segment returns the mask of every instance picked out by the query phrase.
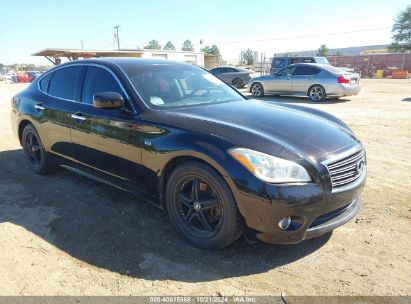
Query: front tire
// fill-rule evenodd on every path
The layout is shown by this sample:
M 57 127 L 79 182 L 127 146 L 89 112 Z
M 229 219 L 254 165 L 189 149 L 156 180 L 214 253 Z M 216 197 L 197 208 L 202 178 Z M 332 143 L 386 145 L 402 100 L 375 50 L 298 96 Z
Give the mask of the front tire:
M 52 161 L 45 151 L 38 133 L 34 126 L 32 124 L 28 124 L 24 129 L 22 133 L 22 145 L 25 155 L 26 160 L 30 168 L 37 174 L 46 174 L 54 170 L 55 167 Z
M 250 90 L 252 95 L 252 96 L 256 97 L 260 97 L 264 96 L 264 88 L 262 84 L 258 82 L 253 84 L 252 85 Z
M 223 248 L 234 242 L 241 234 L 241 224 L 237 208 L 232 193 L 222 177 L 214 170 L 207 165 L 197 162 L 190 162 L 179 166 L 173 171 L 167 183 L 166 190 L 166 206 L 172 223 L 179 234 L 188 242 L 197 247 L 210 250 Z
M 309 89 L 308 94 L 309 98 L 313 101 L 316 102 L 320 102 L 325 100 L 326 96 L 326 92 L 323 86 L 319 85 L 314 85 Z

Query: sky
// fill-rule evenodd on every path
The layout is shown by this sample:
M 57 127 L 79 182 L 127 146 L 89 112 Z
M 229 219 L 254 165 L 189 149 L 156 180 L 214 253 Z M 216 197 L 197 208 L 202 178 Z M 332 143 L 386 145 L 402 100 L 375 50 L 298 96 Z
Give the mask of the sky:
M 163 45 L 170 40 L 180 49 L 184 39 L 191 39 L 197 50 L 206 45 L 217 44 L 225 60 L 238 59 L 241 51 L 250 48 L 255 51 L 264 52 L 268 58 L 276 53 L 318 49 L 321 44 L 326 44 L 330 48 L 337 48 L 391 43 L 391 29 L 395 16 L 409 4 L 411 0 L 362 0 L 326 1 L 314 0 L 310 1 L 242 0 L 133 0 L 117 0 L 113 1 L 97 0 L 68 1 L 52 0 L 0 0 L 0 63 L 8 64 L 17 63 L 26 63 L 47 64 L 47 60 L 41 57 L 37 58 L 29 55 L 35 52 L 47 48 L 68 48 L 81 49 L 81 40 L 85 49 L 112 50 L 114 46 L 114 26 L 119 25 L 120 48 L 144 47 L 151 39 L 156 39 Z

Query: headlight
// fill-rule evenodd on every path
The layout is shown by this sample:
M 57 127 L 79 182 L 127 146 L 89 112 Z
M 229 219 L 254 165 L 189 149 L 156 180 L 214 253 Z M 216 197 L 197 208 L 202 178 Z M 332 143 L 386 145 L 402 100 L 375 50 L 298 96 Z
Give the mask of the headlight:
M 310 182 L 311 178 L 305 169 L 297 163 L 279 158 L 270 155 L 244 148 L 236 148 L 228 151 L 232 156 L 258 178 L 266 182 L 273 183 L 287 183 Z

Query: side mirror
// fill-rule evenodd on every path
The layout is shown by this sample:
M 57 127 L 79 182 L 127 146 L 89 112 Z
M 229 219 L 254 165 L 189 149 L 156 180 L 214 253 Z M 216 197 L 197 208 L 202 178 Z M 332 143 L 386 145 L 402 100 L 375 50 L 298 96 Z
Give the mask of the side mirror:
M 95 108 L 116 109 L 122 108 L 124 105 L 124 100 L 122 96 L 118 93 L 109 91 L 110 92 L 101 92 L 94 94 L 93 99 L 93 105 Z

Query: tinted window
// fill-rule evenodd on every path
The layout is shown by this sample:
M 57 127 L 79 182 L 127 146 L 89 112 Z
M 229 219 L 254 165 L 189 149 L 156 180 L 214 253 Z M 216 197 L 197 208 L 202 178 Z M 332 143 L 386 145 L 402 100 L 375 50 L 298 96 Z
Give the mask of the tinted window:
M 93 66 L 89 66 L 87 69 L 83 90 L 83 96 L 82 100 L 84 103 L 91 104 L 93 103 L 93 95 L 99 92 L 116 92 L 120 94 L 124 97 L 123 92 L 118 83 L 111 73 L 105 69 L 98 67 Z
M 232 73 L 237 71 L 233 68 L 223 68 L 223 73 Z
M 49 85 L 48 93 L 54 96 L 70 100 L 79 101 L 80 89 L 83 66 L 72 66 L 59 69 L 54 72 Z
M 53 74 L 54 73 L 50 73 L 48 74 L 40 80 L 39 84 L 42 91 L 47 93 L 48 91 L 49 84 L 52 76 Z
M 310 66 L 297 66 L 293 74 L 294 75 L 315 75 L 319 73 L 320 71 L 320 69 Z
M 215 68 L 214 70 L 213 68 L 210 72 L 214 75 L 220 74 L 222 71 L 222 69 L 220 68 Z
M 274 59 L 274 60 L 273 64 L 274 68 L 281 68 L 285 66 L 285 59 Z

